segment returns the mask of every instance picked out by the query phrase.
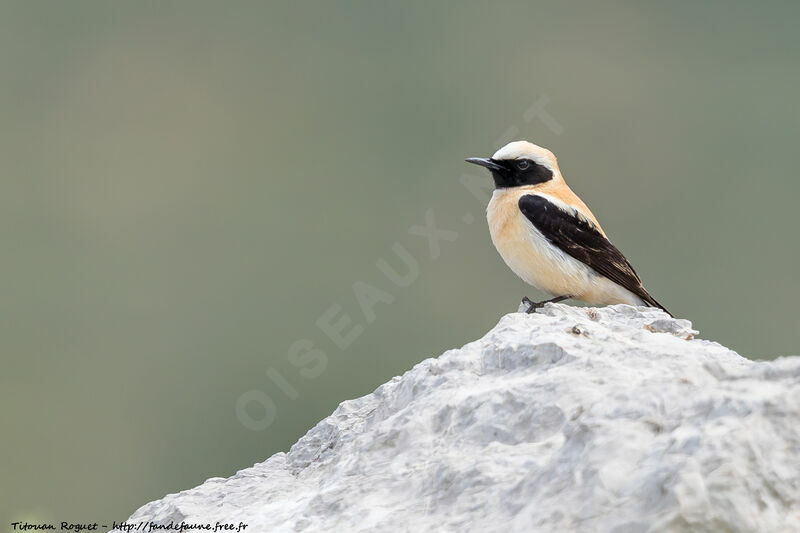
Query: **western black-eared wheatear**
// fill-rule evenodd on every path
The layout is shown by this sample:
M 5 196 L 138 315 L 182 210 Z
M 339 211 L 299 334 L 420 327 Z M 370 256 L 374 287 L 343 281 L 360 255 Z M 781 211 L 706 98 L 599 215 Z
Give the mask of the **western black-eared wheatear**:
M 488 168 L 495 182 L 495 189 L 486 211 L 492 241 L 507 265 L 524 281 L 552 295 L 552 299 L 541 302 L 532 302 L 527 297 L 523 299 L 529 306 L 529 314 L 549 302 L 557 302 L 570 298 L 596 305 L 622 304 L 654 306 L 670 313 L 645 290 L 639 277 L 625 257 L 609 240 L 592 212 L 565 182 L 553 153 L 546 149 L 525 141 L 514 141 L 501 148 L 490 158 L 470 158 L 465 161 Z

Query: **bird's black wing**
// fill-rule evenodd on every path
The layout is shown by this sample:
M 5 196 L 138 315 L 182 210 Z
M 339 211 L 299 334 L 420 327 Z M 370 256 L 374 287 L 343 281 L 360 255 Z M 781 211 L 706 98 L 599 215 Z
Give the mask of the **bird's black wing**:
M 526 217 L 552 244 L 572 257 L 585 264 L 600 274 L 635 294 L 650 305 L 670 313 L 645 290 L 639 277 L 633 268 L 621 252 L 599 231 L 595 225 L 572 210 L 568 212 L 546 198 L 535 194 L 522 196 L 519 200 L 519 208 Z

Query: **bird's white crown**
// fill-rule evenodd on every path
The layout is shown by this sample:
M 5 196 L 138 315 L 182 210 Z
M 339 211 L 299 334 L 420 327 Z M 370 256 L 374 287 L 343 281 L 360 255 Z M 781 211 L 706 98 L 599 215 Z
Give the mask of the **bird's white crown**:
M 555 173 L 559 173 L 556 157 L 550 150 L 526 141 L 521 140 L 511 142 L 499 149 L 492 157 L 492 159 L 501 160 L 529 159 L 549 169 Z

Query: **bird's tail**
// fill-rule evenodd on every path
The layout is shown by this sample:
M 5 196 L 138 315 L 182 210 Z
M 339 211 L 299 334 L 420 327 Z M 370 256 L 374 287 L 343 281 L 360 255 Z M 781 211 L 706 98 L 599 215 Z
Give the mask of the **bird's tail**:
M 650 306 L 659 308 L 669 315 L 670 317 L 674 317 L 667 309 L 648 293 L 644 290 L 643 300 Z

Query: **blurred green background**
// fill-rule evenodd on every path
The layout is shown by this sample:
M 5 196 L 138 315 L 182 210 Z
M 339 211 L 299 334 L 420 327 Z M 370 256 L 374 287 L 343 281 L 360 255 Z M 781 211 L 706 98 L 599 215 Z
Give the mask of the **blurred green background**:
M 757 359 L 795 353 L 800 339 L 797 218 L 800 57 L 799 4 L 791 2 L 560 2 L 266 3 L 16 1 L 0 6 L 0 229 L 2 233 L 0 418 L 2 459 L 0 513 L 4 528 L 12 520 L 121 521 L 142 504 L 216 476 L 227 476 L 288 447 L 341 401 L 364 394 L 423 359 L 478 338 L 525 295 L 540 296 L 511 274 L 491 245 L 481 203 L 459 182 L 463 174 L 482 175 L 462 159 L 491 154 L 506 137 L 530 139 L 555 151 L 569 184 L 587 201 L 614 241 L 636 266 L 650 291 L 678 316 L 692 319 L 703 335 Z M 335 304 L 364 332 L 342 351 L 314 323 Z M 249 390 L 274 403 L 274 422 L 261 432 L 246 428 L 236 411 L 237 400 Z M 288 349 L 298 339 L 307 339 L 327 355 L 327 368 L 312 379 L 287 359 Z M 402 271 L 394 246 L 398 242 L 418 263 L 419 275 L 407 288 L 391 284 L 375 265 L 381 257 Z M 426 239 L 408 232 L 431 208 L 438 227 L 458 233 L 432 259 Z M 368 324 L 351 287 L 358 280 L 381 289 L 395 301 L 375 304 L 375 321 Z M 550 118 L 524 114 L 537 103 Z M 266 418 L 254 403 L 247 416 Z

